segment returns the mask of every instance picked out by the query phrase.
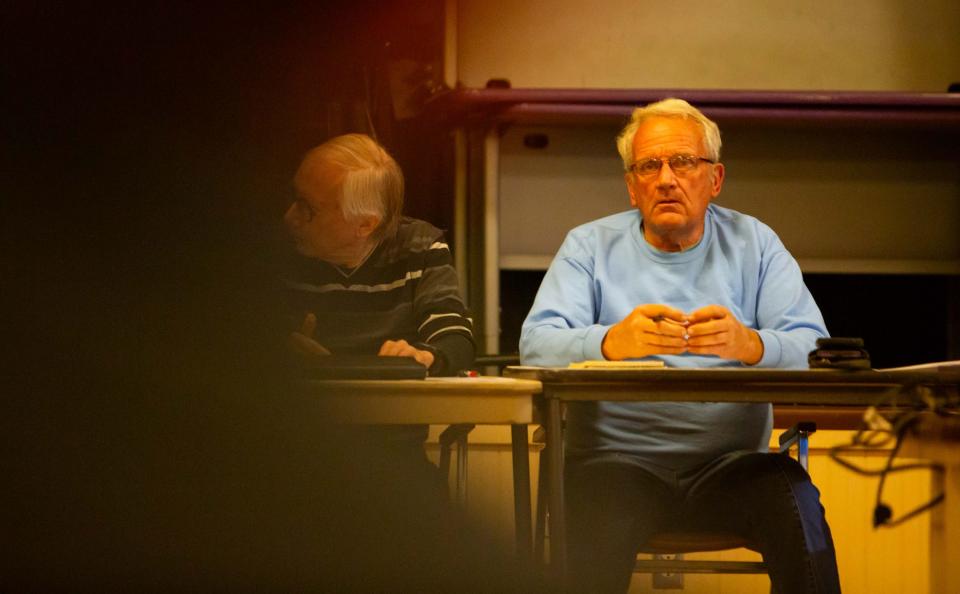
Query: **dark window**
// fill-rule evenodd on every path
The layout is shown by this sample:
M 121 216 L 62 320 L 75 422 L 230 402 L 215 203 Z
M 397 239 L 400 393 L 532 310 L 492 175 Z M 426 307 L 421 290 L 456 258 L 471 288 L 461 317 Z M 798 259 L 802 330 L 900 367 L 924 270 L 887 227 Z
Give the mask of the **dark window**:
M 960 335 L 957 325 L 960 318 L 960 278 L 938 275 L 882 275 L 806 274 L 805 281 L 821 309 L 831 335 L 863 338 L 875 368 L 889 367 L 956 358 L 956 335 Z M 521 326 L 533 302 L 545 271 L 501 271 L 501 330 L 500 345 L 502 353 L 517 353 Z

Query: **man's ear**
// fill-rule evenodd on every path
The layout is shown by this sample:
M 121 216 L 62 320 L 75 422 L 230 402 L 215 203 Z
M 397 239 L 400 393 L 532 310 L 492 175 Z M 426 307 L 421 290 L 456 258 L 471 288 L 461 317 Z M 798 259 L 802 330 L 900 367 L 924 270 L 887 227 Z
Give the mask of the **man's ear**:
M 720 193 L 725 176 L 725 166 L 721 163 L 717 163 L 713 166 L 712 179 L 711 198 L 716 198 Z
M 374 215 L 365 215 L 360 217 L 357 228 L 357 237 L 364 239 L 368 238 L 376 231 L 380 224 L 381 218 Z
M 624 175 L 625 182 L 627 187 L 630 198 L 630 203 L 632 207 L 637 208 L 639 207 L 639 203 L 635 196 L 635 192 L 634 187 L 632 183 L 632 173 L 627 171 Z

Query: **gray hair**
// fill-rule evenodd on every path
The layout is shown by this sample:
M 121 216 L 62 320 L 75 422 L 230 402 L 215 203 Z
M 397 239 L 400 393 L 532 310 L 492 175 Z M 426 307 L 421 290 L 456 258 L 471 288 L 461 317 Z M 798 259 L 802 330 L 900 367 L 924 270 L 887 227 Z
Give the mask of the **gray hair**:
M 394 235 L 399 224 L 403 205 L 404 181 L 402 171 L 397 163 L 383 147 L 367 135 L 354 133 L 335 137 L 308 152 L 303 163 L 314 159 L 333 170 L 339 178 L 340 206 L 345 219 L 354 220 L 362 216 L 376 216 L 380 218 L 380 224 L 371 237 L 376 240 Z
M 721 145 L 720 132 L 718 126 L 700 111 L 685 100 L 676 98 L 668 98 L 634 110 L 628 123 L 617 137 L 617 147 L 626 172 L 633 163 L 633 142 L 637 131 L 642 122 L 651 117 L 682 118 L 695 122 L 701 129 L 706 152 L 706 157 L 719 162 Z

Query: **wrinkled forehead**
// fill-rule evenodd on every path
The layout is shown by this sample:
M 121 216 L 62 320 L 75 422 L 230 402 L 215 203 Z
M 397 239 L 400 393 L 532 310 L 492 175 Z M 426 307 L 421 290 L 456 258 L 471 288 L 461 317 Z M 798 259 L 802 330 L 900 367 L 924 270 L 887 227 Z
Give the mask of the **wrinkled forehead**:
M 698 123 L 688 118 L 676 117 L 652 116 L 642 121 L 638 127 L 633 140 L 633 151 L 634 159 L 646 156 L 660 156 L 684 152 L 699 155 L 705 151 L 704 133 Z

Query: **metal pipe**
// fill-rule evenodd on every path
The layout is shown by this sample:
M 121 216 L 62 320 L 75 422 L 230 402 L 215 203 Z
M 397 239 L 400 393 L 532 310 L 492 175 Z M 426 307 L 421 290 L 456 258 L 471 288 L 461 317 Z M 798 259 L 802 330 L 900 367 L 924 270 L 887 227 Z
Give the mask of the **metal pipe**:
M 485 352 L 491 354 L 499 354 L 499 313 L 500 307 L 499 264 L 499 131 L 495 126 L 486 132 L 484 140 L 484 302 Z

